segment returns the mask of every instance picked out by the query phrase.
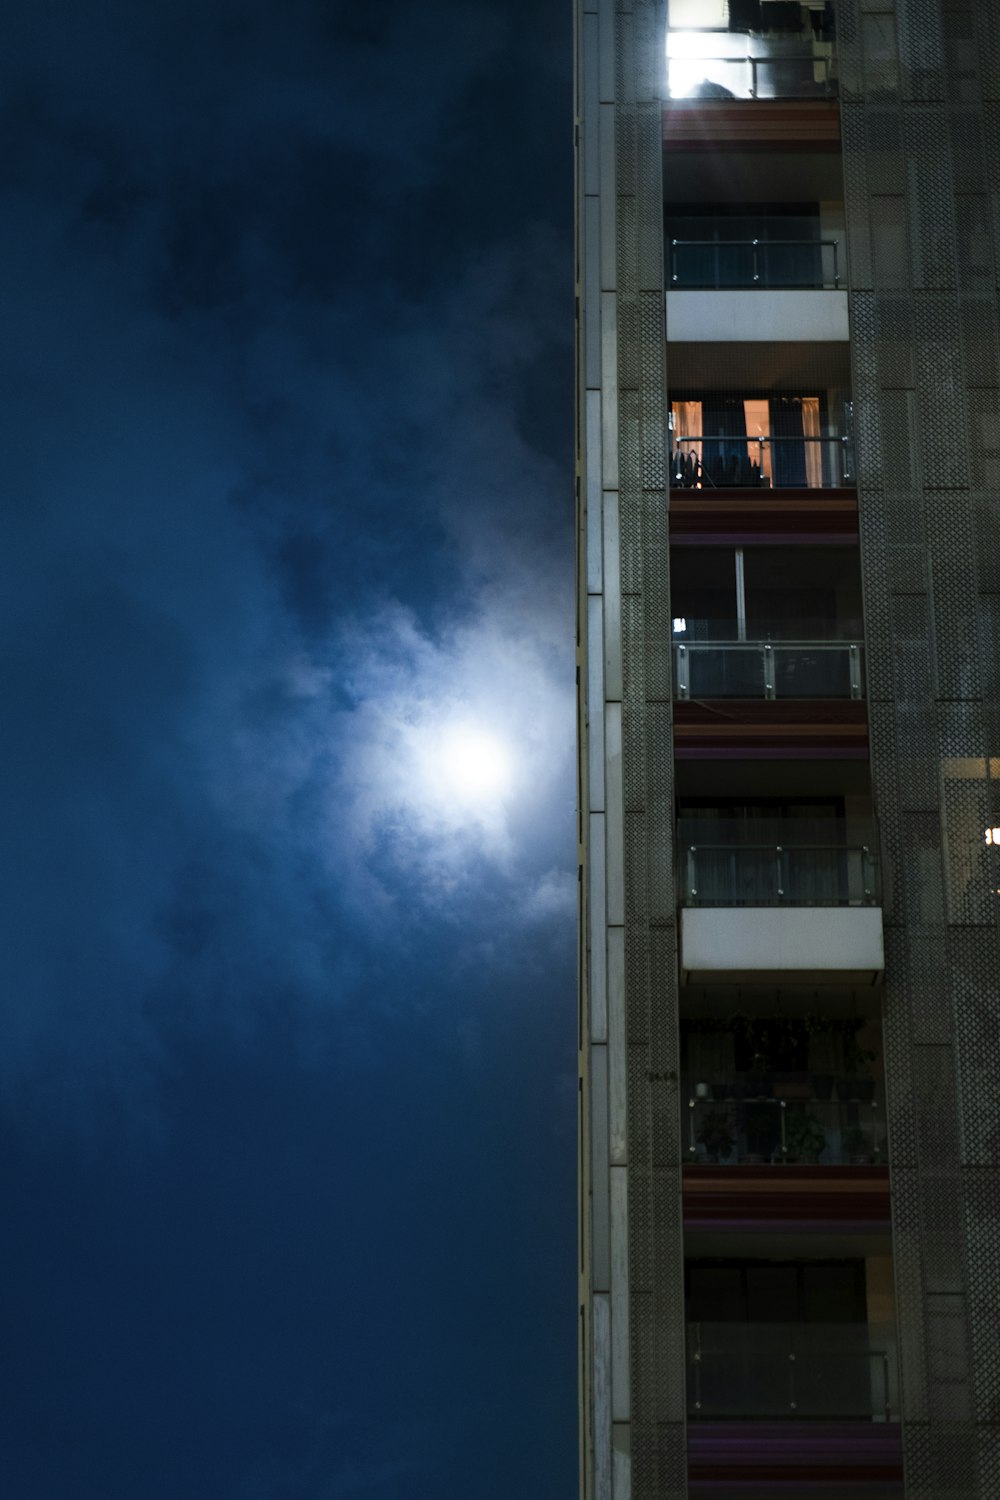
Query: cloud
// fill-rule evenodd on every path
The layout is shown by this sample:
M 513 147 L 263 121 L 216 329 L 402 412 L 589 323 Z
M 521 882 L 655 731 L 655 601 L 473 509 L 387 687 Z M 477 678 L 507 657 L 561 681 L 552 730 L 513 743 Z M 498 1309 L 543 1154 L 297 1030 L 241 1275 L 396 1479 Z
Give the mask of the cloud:
M 0 252 L 17 295 L 2 379 L 10 487 L 0 620 L 10 647 L 4 693 L 11 722 L 3 812 L 17 887 L 4 909 L 6 1015 L 0 1078 L 13 1095 L 81 1115 L 105 1091 L 155 1111 L 156 1080 L 177 1026 L 252 1030 L 274 997 L 310 1016 L 339 1008 L 366 987 L 381 952 L 451 944 L 455 963 L 505 926 L 565 918 L 550 871 L 571 860 L 571 498 L 558 443 L 534 409 L 567 369 L 563 251 L 550 226 L 481 222 L 482 254 L 399 257 L 397 214 L 428 232 L 434 175 L 482 173 L 466 147 L 441 144 L 456 109 L 511 37 L 492 6 L 439 9 L 428 25 L 458 28 L 469 48 L 441 47 L 410 12 L 368 27 L 317 63 L 325 6 L 293 5 L 276 56 L 261 48 L 257 7 L 213 7 L 211 25 L 232 28 L 232 63 L 218 79 L 198 55 L 197 30 L 182 48 L 111 4 L 109 33 L 68 24 L 26 39 L 16 97 L 32 122 L 31 141 L 7 190 Z M 457 810 L 430 773 L 442 728 L 461 720 L 486 728 L 511 750 L 512 793 L 496 804 Z M 424 206 L 373 204 L 373 158 Z M 366 135 L 355 106 L 366 88 L 393 102 L 384 131 Z M 362 155 L 369 183 L 348 225 L 343 212 Z

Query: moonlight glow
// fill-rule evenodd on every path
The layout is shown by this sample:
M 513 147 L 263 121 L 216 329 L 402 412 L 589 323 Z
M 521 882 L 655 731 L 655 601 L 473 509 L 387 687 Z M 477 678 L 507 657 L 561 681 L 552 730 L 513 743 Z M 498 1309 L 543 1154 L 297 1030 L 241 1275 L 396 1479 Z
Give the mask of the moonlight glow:
M 473 728 L 457 728 L 446 733 L 441 749 L 441 767 L 446 787 L 463 803 L 489 803 L 500 799 L 509 788 L 511 780 L 510 758 L 504 746 L 490 733 Z

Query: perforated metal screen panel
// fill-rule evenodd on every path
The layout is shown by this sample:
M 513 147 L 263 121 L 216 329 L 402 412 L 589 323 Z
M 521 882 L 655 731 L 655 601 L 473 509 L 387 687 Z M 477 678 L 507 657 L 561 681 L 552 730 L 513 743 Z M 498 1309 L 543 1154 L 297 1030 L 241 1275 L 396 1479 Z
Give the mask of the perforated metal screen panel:
M 1000 376 L 996 300 L 1000 222 L 1000 13 L 992 0 L 839 0 L 843 142 L 852 316 L 852 357 L 870 701 L 872 774 L 887 868 L 885 1036 L 907 1500 L 983 1500 L 1000 1495 L 1000 1108 L 996 1081 L 1000 1050 L 999 851 L 991 841 L 1000 791 L 1000 714 L 997 656 L 1000 615 Z
M 629 1203 L 632 1494 L 636 1500 L 679 1500 L 686 1492 L 684 1323 L 679 1131 L 676 918 L 673 872 L 673 764 L 667 499 L 665 465 L 666 399 L 661 163 L 664 6 L 653 1 L 618 2 L 616 18 L 616 263 L 618 292 L 619 482 L 622 605 L 625 957 Z

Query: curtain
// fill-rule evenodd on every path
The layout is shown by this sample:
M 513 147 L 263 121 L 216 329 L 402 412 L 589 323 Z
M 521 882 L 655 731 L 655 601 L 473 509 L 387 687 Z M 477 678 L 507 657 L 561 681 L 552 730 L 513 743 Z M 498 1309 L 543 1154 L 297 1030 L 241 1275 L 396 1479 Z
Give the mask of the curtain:
M 702 460 L 702 402 L 693 400 L 672 402 L 671 409 L 673 424 L 673 468 L 671 482 L 676 488 L 701 488 L 700 472 Z M 694 437 L 699 441 L 678 441 Z
M 805 442 L 805 457 L 806 485 L 811 488 L 821 488 L 823 484 L 823 444 L 817 441 Z M 819 396 L 815 397 L 803 397 L 801 402 L 803 435 L 809 439 L 818 439 L 821 434 L 820 423 Z
M 776 485 L 780 487 L 803 487 L 806 483 L 805 445 L 801 441 L 803 434 L 802 402 L 800 398 L 781 396 L 770 398 L 771 430 L 775 439 L 773 465 Z

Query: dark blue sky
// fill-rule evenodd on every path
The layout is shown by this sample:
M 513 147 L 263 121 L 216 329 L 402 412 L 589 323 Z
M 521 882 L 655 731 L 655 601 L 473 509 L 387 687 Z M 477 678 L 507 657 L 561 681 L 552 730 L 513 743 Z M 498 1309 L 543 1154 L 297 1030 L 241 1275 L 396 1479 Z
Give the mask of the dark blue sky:
M 567 1500 L 575 1494 L 575 995 L 571 394 L 571 22 L 569 0 L 391 0 L 365 6 L 319 0 L 50 0 L 8 9 L 0 74 L 4 148 L 0 166 L 3 724 L 2 1185 L 0 1493 L 8 1500 Z M 466 790 L 453 757 L 472 738 L 507 759 L 500 789 Z

